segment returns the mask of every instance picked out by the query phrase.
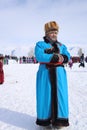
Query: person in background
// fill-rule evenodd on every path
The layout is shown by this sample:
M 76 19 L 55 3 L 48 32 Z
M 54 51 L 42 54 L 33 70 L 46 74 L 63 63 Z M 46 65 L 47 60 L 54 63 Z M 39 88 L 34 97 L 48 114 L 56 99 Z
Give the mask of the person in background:
M 64 127 L 69 126 L 69 117 L 68 98 L 68 88 L 66 71 L 64 67 L 64 64 L 68 63 L 68 62 L 70 59 L 70 55 L 68 51 L 67 52 L 67 48 L 64 44 L 60 43 L 57 39 L 57 37 L 59 30 L 59 26 L 55 21 L 51 21 L 47 23 L 46 23 L 44 27 L 45 29 L 45 36 L 43 37 L 43 41 L 39 41 L 36 43 L 35 50 L 35 57 L 39 64 L 39 67 L 37 72 L 36 81 L 36 105 L 37 115 L 36 124 L 41 126 L 45 126 L 48 127 L 48 126 L 60 128 L 58 127 Z
M 68 63 L 69 67 L 72 68 L 73 64 L 73 62 L 72 57 L 71 57 Z
M 79 67 L 82 67 L 80 66 L 85 67 L 85 62 L 84 64 L 85 61 L 84 54 L 83 52 L 80 58 L 80 62 Z
M 4 76 L 3 63 L 4 58 L 1 54 L 0 59 L 0 84 L 3 84 L 4 80 Z

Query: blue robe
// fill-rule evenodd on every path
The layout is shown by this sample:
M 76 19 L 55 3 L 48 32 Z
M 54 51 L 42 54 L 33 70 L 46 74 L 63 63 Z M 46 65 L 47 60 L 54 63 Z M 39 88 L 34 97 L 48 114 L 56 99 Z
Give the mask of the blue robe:
M 50 62 L 53 56 L 53 54 L 48 54 L 44 52 L 44 50 L 52 47 L 51 44 L 47 43 L 43 41 L 40 41 L 36 43 L 35 50 L 35 56 L 38 62 L 43 63 L 45 63 L 46 64 L 40 64 L 38 70 L 36 80 L 36 105 L 37 115 L 37 119 L 36 123 L 39 125 L 47 125 L 51 124 L 52 120 L 52 89 L 51 85 L 49 69 L 47 68 L 46 63 Z M 56 69 L 56 99 L 57 104 L 56 109 L 57 109 L 56 118 L 54 122 L 56 122 L 53 124 L 57 125 L 58 123 L 61 124 L 61 122 L 66 126 L 68 126 L 68 119 L 69 115 L 68 104 L 68 90 L 67 79 L 66 72 L 65 68 L 61 66 L 57 66 Z M 66 55 L 68 57 L 68 61 L 70 59 L 70 55 L 68 51 L 67 50 L 66 46 L 62 44 L 63 45 L 58 44 L 59 50 L 60 50 L 60 54 Z M 54 73 L 52 76 L 54 77 Z

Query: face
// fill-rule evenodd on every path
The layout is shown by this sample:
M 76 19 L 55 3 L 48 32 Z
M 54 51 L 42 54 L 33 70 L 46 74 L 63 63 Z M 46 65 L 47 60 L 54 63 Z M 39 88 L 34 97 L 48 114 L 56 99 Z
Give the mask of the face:
M 53 41 L 56 41 L 57 40 L 57 36 L 58 32 L 56 31 L 52 31 L 48 33 L 48 37 Z

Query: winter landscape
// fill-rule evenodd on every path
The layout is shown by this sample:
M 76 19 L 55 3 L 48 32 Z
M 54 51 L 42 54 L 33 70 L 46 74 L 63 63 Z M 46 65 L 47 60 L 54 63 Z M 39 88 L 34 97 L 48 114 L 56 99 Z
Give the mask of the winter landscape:
M 5 79 L 4 84 L 0 85 L 0 130 L 41 130 L 41 127 L 40 127 L 35 124 L 36 116 L 36 74 L 39 64 L 22 64 L 14 63 L 16 64 L 11 63 L 9 64 L 4 66 Z M 80 68 L 78 67 L 79 63 L 75 63 L 71 70 L 68 66 L 66 67 L 68 79 L 69 93 L 69 100 L 70 126 L 66 128 L 61 129 L 63 130 L 86 130 L 87 128 L 87 63 L 85 64 L 85 68 L 81 67 Z
M 44 35 L 44 24 L 50 21 L 54 21 L 58 22 L 59 28 L 58 41 L 66 45 L 68 48 L 72 56 L 78 56 L 78 50 L 81 49 L 83 53 L 87 56 L 87 0 L 49 0 L 36 0 L 38 1 L 32 0 L 0 0 L 0 54 L 13 56 L 17 56 L 18 58 L 22 56 L 29 56 L 34 53 L 33 51 L 34 45 L 38 40 L 42 40 Z M 39 64 L 32 64 L 34 63 L 26 64 L 21 64 L 14 62 L 10 60 L 8 65 L 4 63 L 4 75 L 5 79 L 3 84 L 0 84 L 0 130 L 44 130 L 35 124 L 36 118 L 36 75 L 38 68 Z M 85 63 L 85 67 L 78 67 L 80 63 L 74 63 L 72 70 L 69 66 L 65 67 L 67 71 L 68 82 L 69 92 L 69 113 L 70 126 L 66 128 L 62 128 L 61 130 L 87 130 L 87 63 Z

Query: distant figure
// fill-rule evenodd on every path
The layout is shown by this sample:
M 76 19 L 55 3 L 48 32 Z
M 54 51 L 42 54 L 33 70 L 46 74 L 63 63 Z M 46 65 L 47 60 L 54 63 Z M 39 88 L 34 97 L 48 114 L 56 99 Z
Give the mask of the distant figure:
M 85 62 L 87 63 L 87 55 L 85 58 Z
M 71 57 L 68 63 L 69 67 L 72 68 L 73 64 L 72 58 Z
M 2 56 L 0 56 L 0 84 L 3 84 L 4 80 L 4 74 L 3 67 L 3 63 L 4 57 Z
M 85 61 L 84 57 L 84 53 L 83 52 L 80 58 L 80 61 L 79 68 L 80 66 L 85 67 L 85 63 L 83 62 Z

